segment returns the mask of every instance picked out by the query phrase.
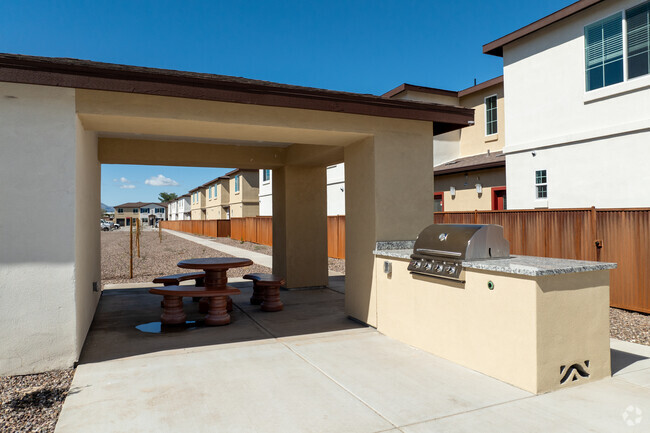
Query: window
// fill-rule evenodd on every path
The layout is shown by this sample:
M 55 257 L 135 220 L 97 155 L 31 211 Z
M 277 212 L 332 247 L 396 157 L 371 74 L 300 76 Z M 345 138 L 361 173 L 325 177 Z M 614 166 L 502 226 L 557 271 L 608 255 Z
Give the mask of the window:
M 212 187 L 209 187 L 208 190 L 208 196 L 211 200 L 212 198 Z
M 628 78 L 634 78 L 639 76 L 646 75 L 650 72 L 650 1 L 627 10 L 626 12 L 627 30 L 627 46 Z
M 497 133 L 497 95 L 493 95 L 485 98 L 485 106 L 486 128 L 486 135 L 491 135 Z
M 621 12 L 611 16 L 585 27 L 585 55 L 586 77 L 586 90 L 588 91 L 618 83 L 623 81 L 623 49 L 622 16 Z
M 140 213 L 149 213 L 149 208 L 141 208 L 140 211 Z
M 438 193 L 434 193 L 434 212 L 443 212 L 444 210 L 444 193 L 440 192 L 436 192 Z
M 240 179 L 241 175 L 237 175 L 235 178 L 235 193 L 239 192 L 240 188 Z
M 536 199 L 546 199 L 548 195 L 547 184 L 547 170 L 537 170 L 535 173 L 536 195 Z
M 218 189 L 216 185 L 212 187 L 213 189 L 213 194 L 214 198 L 217 198 L 217 193 Z
M 119 214 L 123 213 L 124 209 L 123 211 L 123 208 L 119 208 L 117 209 L 118 213 L 121 213 Z
M 272 171 L 268 169 L 264 169 L 266 170 L 263 170 L 263 181 L 265 182 L 270 180 L 271 172 Z
M 139 210 L 136 208 L 135 207 L 132 211 L 132 213 L 139 213 Z

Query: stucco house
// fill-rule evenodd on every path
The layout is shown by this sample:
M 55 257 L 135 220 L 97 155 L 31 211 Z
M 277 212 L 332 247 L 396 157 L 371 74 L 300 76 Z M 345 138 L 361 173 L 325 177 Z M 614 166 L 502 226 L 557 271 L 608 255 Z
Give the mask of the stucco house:
M 258 170 L 235 169 L 225 174 L 229 179 L 229 204 L 230 218 L 251 217 L 259 215 L 259 183 Z
M 475 113 L 474 124 L 463 129 L 436 136 L 433 141 L 434 159 L 435 211 L 455 211 L 503 209 L 507 208 L 505 158 L 502 152 L 505 140 L 504 109 L 505 111 L 503 75 L 460 91 L 447 90 L 407 84 L 403 84 L 382 95 L 394 99 L 411 100 L 472 108 Z
M 229 219 L 230 215 L 230 197 L 229 190 L 230 176 L 221 176 L 205 184 L 206 206 L 206 219 L 211 220 Z
M 168 213 L 170 221 L 185 220 L 189 220 L 191 216 L 190 194 L 185 194 L 171 201 L 168 205 Z
M 650 172 L 647 167 L 650 153 L 650 2 L 638 0 L 582 0 L 483 46 L 484 53 L 503 58 L 505 93 L 507 97 L 505 154 L 508 192 L 508 207 L 512 209 L 591 207 L 609 208 L 650 206 Z
M 133 220 L 137 218 L 141 219 L 141 224 L 146 225 L 155 225 L 156 222 L 165 219 L 167 210 L 167 206 L 163 203 L 147 202 L 130 202 L 115 206 L 116 222 L 121 226 L 130 226 Z
M 191 220 L 206 220 L 206 200 L 205 196 L 206 192 L 206 185 L 204 184 L 189 191 L 190 197 Z

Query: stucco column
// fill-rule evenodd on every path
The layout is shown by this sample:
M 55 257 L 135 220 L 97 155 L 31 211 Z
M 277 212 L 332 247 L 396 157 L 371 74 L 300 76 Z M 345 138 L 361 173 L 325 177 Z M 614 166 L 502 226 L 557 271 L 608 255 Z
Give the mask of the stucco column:
M 322 286 L 326 286 L 328 281 L 327 236 L 327 208 L 326 167 L 286 166 L 282 168 L 273 170 L 272 196 L 273 204 L 273 273 L 285 277 L 287 288 Z
M 374 272 L 382 272 L 374 269 L 374 252 L 376 241 L 405 240 L 414 240 L 422 229 L 433 222 L 433 152 L 431 124 L 416 123 L 409 132 L 383 132 L 345 148 L 346 222 L 346 289 L 345 306 L 347 315 L 377 327 L 376 294 L 374 286 Z

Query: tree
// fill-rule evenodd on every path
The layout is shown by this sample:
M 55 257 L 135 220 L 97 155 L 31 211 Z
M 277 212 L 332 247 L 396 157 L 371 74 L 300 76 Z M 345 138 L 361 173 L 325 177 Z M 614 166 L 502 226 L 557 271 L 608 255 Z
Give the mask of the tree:
M 168 202 L 174 200 L 178 197 L 176 193 L 172 193 L 162 192 L 159 195 L 159 201 L 164 202 Z

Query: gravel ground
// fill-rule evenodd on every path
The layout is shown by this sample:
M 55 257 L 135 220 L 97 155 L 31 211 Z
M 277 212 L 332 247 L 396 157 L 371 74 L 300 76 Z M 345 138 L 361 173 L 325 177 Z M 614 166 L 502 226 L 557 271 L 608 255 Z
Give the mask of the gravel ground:
M 68 392 L 74 373 L 74 369 L 52 371 L 45 373 L 29 375 L 0 377 L 0 432 L 53 432 L 63 403 Z
M 134 253 L 134 270 L 133 279 L 129 279 L 129 232 L 123 229 L 101 233 L 101 242 L 102 284 L 137 282 L 149 282 L 154 278 L 158 276 L 180 273 L 189 271 L 177 267 L 177 263 L 184 259 L 210 257 L 233 257 L 231 256 L 170 234 L 162 233 L 162 244 L 159 240 L 157 231 L 145 231 L 141 232 L 140 259 Z M 228 271 L 228 277 L 240 277 L 248 273 L 255 272 L 270 273 L 271 269 L 255 264 L 249 267 L 233 268 Z
M 614 308 L 610 308 L 610 337 L 634 343 L 642 344 L 650 346 L 650 315 L 646 314 L 627 311 Z

